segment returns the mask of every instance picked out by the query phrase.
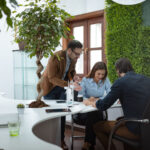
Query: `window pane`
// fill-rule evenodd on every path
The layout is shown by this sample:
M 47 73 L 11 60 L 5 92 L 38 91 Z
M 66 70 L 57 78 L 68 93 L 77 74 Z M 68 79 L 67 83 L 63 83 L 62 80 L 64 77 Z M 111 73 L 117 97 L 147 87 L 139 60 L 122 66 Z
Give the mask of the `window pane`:
M 24 96 L 23 87 L 20 83 L 20 85 L 18 84 L 17 86 L 17 83 L 14 87 L 14 98 L 16 99 L 20 99 L 20 100 L 24 99 Z
M 14 83 L 20 85 L 22 84 L 22 78 L 23 80 L 22 73 L 23 69 L 21 68 L 15 68 L 14 73 Z
M 83 37 L 84 33 L 84 27 L 82 26 L 78 26 L 80 27 L 74 27 L 73 30 L 73 34 L 75 38 L 75 40 L 77 40 L 81 42 L 83 45 L 84 35 Z M 79 59 L 77 60 L 76 69 L 76 73 L 79 74 L 83 74 L 84 72 L 84 65 L 83 67 L 84 63 L 83 58 L 83 54 L 81 54 Z
M 77 60 L 76 69 L 76 73 L 79 74 L 83 74 L 84 73 L 84 69 L 83 64 L 84 66 L 83 58 L 83 54 L 81 54 L 79 59 Z
M 22 67 L 23 58 L 23 54 L 22 51 L 13 51 L 13 57 L 14 65 L 16 68 L 21 67 Z
M 36 85 L 28 85 L 24 86 L 24 99 L 35 99 L 36 98 L 38 94 L 36 89 Z
M 90 36 L 91 34 L 90 39 L 90 48 L 92 48 L 101 47 L 102 45 L 102 26 L 99 22 L 98 24 L 94 24 L 90 25 Z
M 102 61 L 102 50 L 94 50 L 90 51 L 90 70 L 91 70 L 95 63 L 99 61 Z
M 29 67 L 31 68 L 24 68 L 24 85 L 36 85 L 38 82 L 38 78 L 36 73 L 37 69 L 38 68 L 33 68 Z
M 83 26 L 78 26 L 80 27 L 74 27 L 73 30 L 73 34 L 75 38 L 75 40 L 77 40 L 81 42 L 83 45 L 83 38 L 84 30 Z

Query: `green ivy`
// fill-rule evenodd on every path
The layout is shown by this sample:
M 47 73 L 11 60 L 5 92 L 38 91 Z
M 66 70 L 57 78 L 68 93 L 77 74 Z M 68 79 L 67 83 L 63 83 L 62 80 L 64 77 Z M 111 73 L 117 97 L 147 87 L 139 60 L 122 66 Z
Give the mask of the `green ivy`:
M 137 57 L 139 61 L 136 62 L 137 67 L 138 66 L 136 71 L 139 73 L 143 74 L 150 77 L 150 27 L 141 26 L 141 28 L 139 30 L 138 40 L 136 49 L 138 52 L 136 57 Z
M 111 0 L 106 0 L 106 10 L 105 8 L 106 16 L 106 47 L 106 54 L 108 70 L 108 75 L 112 83 L 117 79 L 116 71 L 114 66 L 117 59 L 123 57 L 128 57 L 131 62 L 134 68 L 135 72 L 150 76 L 150 68 L 149 70 L 150 61 L 149 56 L 150 58 L 150 45 L 149 47 L 150 39 L 150 28 L 142 27 L 142 4 L 128 6 L 124 5 L 121 5 L 116 3 Z

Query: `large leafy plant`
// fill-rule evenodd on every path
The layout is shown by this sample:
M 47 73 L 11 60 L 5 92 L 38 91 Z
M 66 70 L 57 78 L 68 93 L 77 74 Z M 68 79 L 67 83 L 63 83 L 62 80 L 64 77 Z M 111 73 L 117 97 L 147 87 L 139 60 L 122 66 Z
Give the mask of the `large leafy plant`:
M 62 36 L 66 38 L 68 33 L 70 29 L 65 22 L 67 18 L 71 18 L 71 15 L 67 13 L 64 9 L 59 8 L 57 4 L 59 2 L 56 0 L 38 0 L 32 1 L 26 0 L 27 4 L 23 5 L 22 5 L 25 9 L 21 12 L 17 13 L 15 17 L 15 24 L 14 28 L 16 32 L 15 38 L 16 42 L 20 42 L 24 41 L 25 47 L 24 51 L 28 53 L 30 57 L 36 56 L 37 60 L 36 63 L 38 67 L 37 72 L 37 74 L 40 80 L 41 74 L 41 70 L 42 72 L 43 67 L 40 61 L 43 57 L 48 57 L 49 55 L 53 55 L 53 53 L 58 45 L 60 44 L 60 40 Z M 42 93 L 41 89 L 37 86 L 39 94 L 37 98 L 38 101 L 41 101 Z
M 12 27 L 12 26 L 13 22 L 12 24 L 11 11 L 10 9 L 7 5 L 7 1 L 5 0 L 0 0 L 0 19 L 4 16 L 2 15 L 6 15 L 6 21 L 8 26 Z M 13 8 L 14 7 L 17 6 L 17 1 L 15 0 L 9 0 L 9 2 Z

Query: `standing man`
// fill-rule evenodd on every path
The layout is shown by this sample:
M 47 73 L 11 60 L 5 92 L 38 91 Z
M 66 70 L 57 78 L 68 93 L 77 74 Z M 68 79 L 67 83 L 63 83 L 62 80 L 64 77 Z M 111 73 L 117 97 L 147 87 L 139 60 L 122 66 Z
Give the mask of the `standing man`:
M 72 80 L 76 72 L 75 71 L 75 66 L 78 59 L 79 58 L 82 51 L 82 45 L 79 41 L 75 40 L 73 40 L 69 42 L 66 50 L 62 50 L 55 53 L 54 52 L 54 56 L 51 56 L 49 60 L 46 68 L 42 76 L 41 88 L 43 91 L 43 93 L 44 99 L 48 100 L 52 99 L 52 100 L 56 99 L 57 100 L 61 99 L 65 100 L 66 98 L 66 96 L 64 87 L 67 86 L 68 86 L 68 81 Z M 64 140 L 65 124 L 65 117 L 61 117 L 61 145 L 64 150 L 68 150 L 68 148 Z M 80 86 L 74 83 L 75 87 L 76 87 L 75 90 L 80 90 Z
M 144 76 L 139 74 L 136 74 L 133 70 L 132 66 L 129 60 L 125 58 L 121 58 L 116 62 L 115 66 L 117 73 L 120 78 L 112 85 L 111 90 L 104 99 L 103 99 L 96 101 L 88 101 L 90 100 L 85 101 L 85 104 L 88 105 L 92 104 L 94 106 L 103 111 L 107 109 L 118 99 L 120 100 L 125 118 L 140 118 L 150 100 L 150 78 Z M 105 150 L 107 150 L 108 146 L 108 141 L 109 135 L 116 122 L 117 121 L 103 121 L 96 123 L 94 126 L 94 130 L 96 135 L 105 148 Z M 127 123 L 123 125 L 115 132 L 120 136 L 125 137 L 129 139 L 138 139 L 140 134 L 139 125 L 138 123 Z M 111 146 L 112 144 L 111 150 L 116 150 L 112 142 Z

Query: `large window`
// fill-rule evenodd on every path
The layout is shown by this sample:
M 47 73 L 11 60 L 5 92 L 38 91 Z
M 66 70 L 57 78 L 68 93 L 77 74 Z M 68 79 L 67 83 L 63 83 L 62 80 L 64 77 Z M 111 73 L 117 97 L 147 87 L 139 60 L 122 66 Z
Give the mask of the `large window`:
M 81 76 L 86 75 L 91 69 L 95 63 L 95 62 L 100 61 L 105 61 L 104 46 L 104 15 L 103 11 L 98 11 L 96 12 L 90 13 L 77 16 L 74 17 L 74 19 L 68 21 L 70 25 L 71 31 L 70 35 L 71 34 L 74 35 L 75 39 L 81 41 L 79 42 L 83 43 L 83 52 L 78 61 L 76 65 L 76 72 Z M 67 44 L 68 40 L 66 43 Z

